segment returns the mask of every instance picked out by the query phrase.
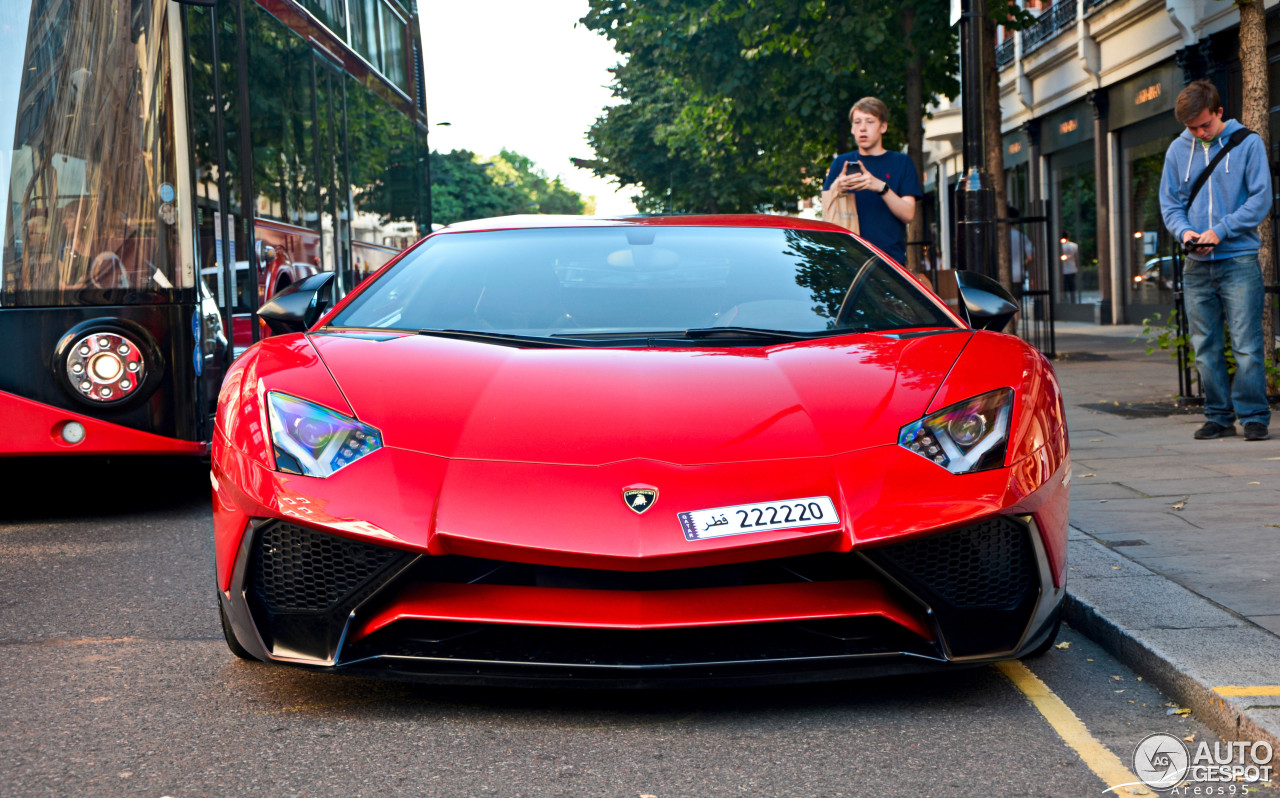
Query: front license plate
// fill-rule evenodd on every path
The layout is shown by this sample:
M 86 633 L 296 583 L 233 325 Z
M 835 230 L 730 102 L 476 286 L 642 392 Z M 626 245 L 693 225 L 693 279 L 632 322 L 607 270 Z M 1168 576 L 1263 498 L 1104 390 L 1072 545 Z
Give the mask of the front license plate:
M 838 524 L 840 520 L 829 496 L 816 497 L 750 504 L 677 513 L 687 541 L 692 541 L 755 532 L 796 528 L 809 526 Z

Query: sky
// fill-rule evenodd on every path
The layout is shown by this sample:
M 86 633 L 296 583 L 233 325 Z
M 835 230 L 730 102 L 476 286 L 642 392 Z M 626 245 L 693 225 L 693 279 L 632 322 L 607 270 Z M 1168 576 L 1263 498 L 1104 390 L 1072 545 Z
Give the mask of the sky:
M 577 23 L 588 11 L 586 0 L 417 0 L 422 32 L 431 149 L 443 152 L 463 148 L 489 158 L 505 147 L 533 159 L 539 168 L 581 194 L 596 196 L 597 214 L 635 213 L 630 196 L 639 192 L 634 186 L 619 192 L 616 185 L 571 165 L 570 157 L 594 157 L 585 133 L 605 107 L 615 102 L 608 88 L 612 76 L 606 70 L 621 60 L 609 41 Z

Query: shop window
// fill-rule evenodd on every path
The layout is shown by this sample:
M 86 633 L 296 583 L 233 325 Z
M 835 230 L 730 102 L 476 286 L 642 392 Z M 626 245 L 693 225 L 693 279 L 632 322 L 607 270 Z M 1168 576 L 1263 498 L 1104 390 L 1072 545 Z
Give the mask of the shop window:
M 1127 278 L 1126 301 L 1129 306 L 1141 306 L 1128 321 L 1135 322 L 1150 312 L 1147 306 L 1173 306 L 1175 242 L 1165 227 L 1159 203 L 1159 186 L 1164 166 L 1165 154 L 1179 132 L 1179 125 L 1161 116 L 1127 129 L 1121 135 L 1123 158 L 1123 184 L 1130 188 L 1122 196 L 1122 272 Z
M 1093 304 L 1101 301 L 1098 268 L 1096 185 L 1095 165 L 1092 158 L 1056 165 L 1053 171 L 1053 188 L 1057 218 L 1056 232 L 1059 240 L 1059 252 L 1074 254 L 1074 264 L 1059 259 L 1057 270 L 1062 288 L 1059 294 L 1063 303 Z M 1072 265 L 1076 269 L 1074 279 L 1068 279 Z

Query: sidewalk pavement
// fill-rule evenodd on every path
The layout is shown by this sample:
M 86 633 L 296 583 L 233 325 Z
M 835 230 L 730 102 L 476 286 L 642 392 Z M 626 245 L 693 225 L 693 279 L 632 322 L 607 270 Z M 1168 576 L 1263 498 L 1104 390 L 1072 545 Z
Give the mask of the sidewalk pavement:
M 1272 421 L 1272 440 L 1246 443 L 1241 436 L 1197 442 L 1192 434 L 1204 420 L 1198 409 L 1176 409 L 1177 375 L 1173 361 L 1162 350 L 1146 356 L 1140 327 L 1058 323 L 1056 369 L 1065 398 L 1073 462 L 1066 620 L 1154 681 L 1228 740 L 1266 740 L 1280 749 L 1280 411 Z

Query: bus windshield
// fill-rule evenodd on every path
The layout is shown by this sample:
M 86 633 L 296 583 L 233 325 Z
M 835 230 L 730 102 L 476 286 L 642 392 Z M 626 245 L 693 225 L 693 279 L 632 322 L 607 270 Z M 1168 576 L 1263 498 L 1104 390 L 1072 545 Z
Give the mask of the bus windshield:
M 164 0 L 106 3 L 89 0 L 33 0 L 29 5 L 7 1 L 0 30 L 0 46 L 25 58 L 6 60 L 0 68 L 0 131 L 14 131 L 13 142 L 0 141 L 0 185 L 7 187 L 8 199 L 0 213 L 1 306 L 122 305 L 176 301 L 178 289 L 194 287 L 194 277 L 178 270 L 182 204 L 175 165 L 174 138 L 183 127 L 174 99 L 171 21 Z

